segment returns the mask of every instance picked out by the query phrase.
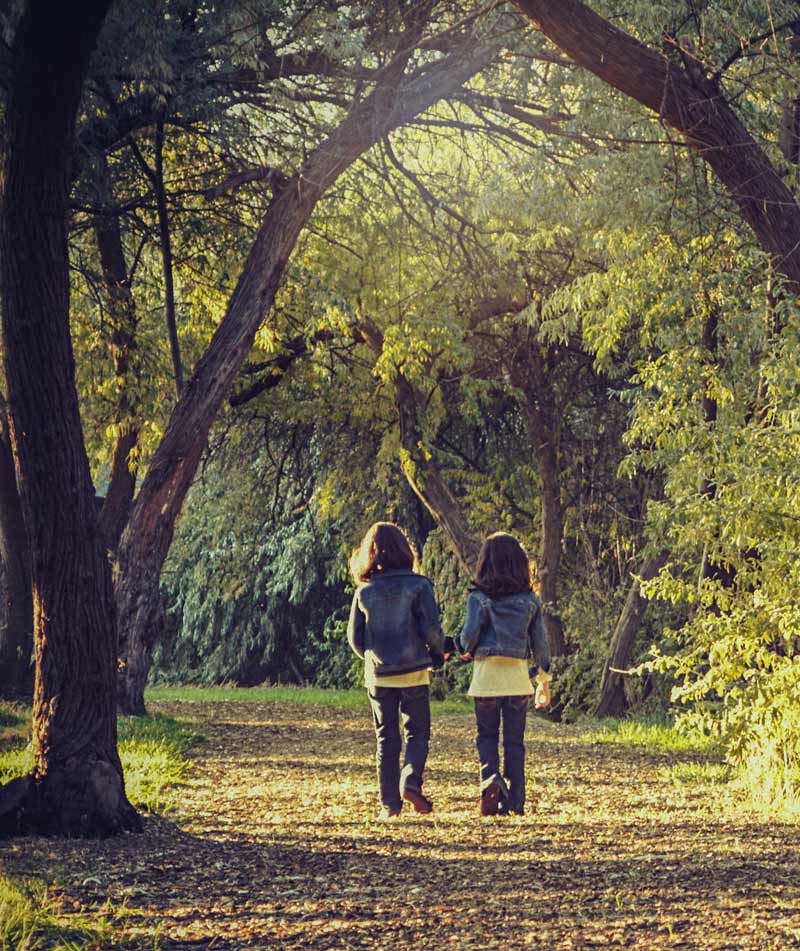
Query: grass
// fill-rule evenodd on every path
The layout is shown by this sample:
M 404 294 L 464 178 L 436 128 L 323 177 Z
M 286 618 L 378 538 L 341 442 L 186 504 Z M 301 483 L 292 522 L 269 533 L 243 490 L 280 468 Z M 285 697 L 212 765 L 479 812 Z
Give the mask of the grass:
M 176 719 L 162 714 L 155 714 L 144 717 L 120 718 L 118 728 L 119 734 L 119 751 L 124 773 L 128 798 L 137 807 L 151 811 L 162 811 L 169 805 L 171 788 L 185 781 L 190 765 L 185 754 L 198 739 L 198 735 Z M 16 708 L 17 722 L 13 731 L 4 730 L 0 737 L 0 784 L 30 772 L 33 765 L 33 751 L 26 742 L 29 734 L 29 712 Z M 1 704 L 0 711 L 7 714 L 9 705 Z
M 611 743 L 636 747 L 642 747 L 648 750 L 665 753 L 697 753 L 717 758 L 721 752 L 716 742 L 710 738 L 699 734 L 689 734 L 678 731 L 671 722 L 658 718 L 632 718 L 620 720 L 601 720 L 589 722 L 579 738 L 583 743 Z
M 125 911 L 108 907 L 99 914 L 65 913 L 44 883 L 32 880 L 15 881 L 0 872 L 0 951 L 132 951 L 143 951 L 160 947 L 157 936 L 125 935 Z M 164 811 L 170 806 L 175 786 L 185 781 L 190 765 L 186 755 L 199 736 L 174 718 L 159 713 L 144 717 L 121 718 L 119 722 L 119 750 L 125 776 L 127 796 L 140 809 Z M 33 764 L 32 750 L 25 744 L 29 731 L 30 711 L 0 703 L 0 722 L 4 728 L 0 736 L 0 783 L 29 772 Z
M 312 687 L 282 686 L 264 686 L 245 688 L 224 685 L 215 687 L 193 686 L 158 687 L 147 690 L 146 700 L 161 701 L 216 702 L 220 701 L 254 703 L 279 703 L 330 707 L 340 709 L 363 709 L 367 703 L 365 689 L 327 689 Z M 432 714 L 444 714 L 464 711 L 470 709 L 471 702 L 466 696 L 459 695 L 440 700 L 431 700 Z
M 135 806 L 152 811 L 163 811 L 170 806 L 172 788 L 185 782 L 191 764 L 186 756 L 191 747 L 200 739 L 199 735 L 175 718 L 161 714 L 152 714 L 145 717 L 126 717 L 119 720 L 119 747 L 128 798 Z
M 103 914 L 94 913 L 90 916 L 78 913 L 64 913 L 42 883 L 29 880 L 19 882 L 0 874 L 0 951 L 87 951 L 144 951 L 158 948 L 160 944 L 157 936 L 141 937 L 123 934 L 125 912 L 107 908 Z
M 25 724 L 27 720 L 24 709 L 15 704 L 4 702 L 0 704 L 0 728 L 4 729 L 0 737 L 0 741 L 8 728 L 17 728 Z
M 20 705 L 0 701 L 0 784 L 3 784 L 30 771 L 33 762 L 32 753 L 27 747 L 30 734 L 30 711 Z

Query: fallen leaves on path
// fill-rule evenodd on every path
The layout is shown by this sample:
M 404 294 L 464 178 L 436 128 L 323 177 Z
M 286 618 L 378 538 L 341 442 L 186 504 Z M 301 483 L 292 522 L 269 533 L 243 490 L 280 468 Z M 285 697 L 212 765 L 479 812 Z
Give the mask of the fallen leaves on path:
M 394 824 L 378 823 L 373 738 L 366 700 L 363 713 L 294 705 L 176 702 L 152 704 L 156 709 L 191 721 L 204 736 L 190 785 L 181 791 L 178 821 L 148 817 L 145 834 L 97 843 L 17 839 L 2 847 L 6 868 L 13 875 L 36 874 L 57 882 L 65 905 L 86 911 L 110 902 L 126 905 L 126 929 L 157 930 L 166 949 L 401 949 L 664 949 L 800 949 L 800 829 L 716 815 L 707 789 L 667 785 L 658 772 L 670 757 L 608 744 L 588 745 L 577 742 L 578 729 L 533 718 L 528 730 L 529 813 L 523 818 L 479 818 L 472 714 L 436 717 L 425 790 L 436 802 L 432 817 L 407 812 Z

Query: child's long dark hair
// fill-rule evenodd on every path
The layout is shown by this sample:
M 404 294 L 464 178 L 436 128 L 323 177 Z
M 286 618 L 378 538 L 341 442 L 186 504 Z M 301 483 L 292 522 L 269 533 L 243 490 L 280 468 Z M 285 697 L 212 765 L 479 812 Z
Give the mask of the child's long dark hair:
M 368 581 L 373 575 L 382 571 L 394 569 L 414 569 L 416 559 L 414 551 L 404 532 L 395 523 L 383 522 L 375 522 L 366 532 L 359 547 L 353 552 L 350 561 L 351 574 L 356 583 Z
M 532 591 L 530 564 L 527 556 L 517 539 L 511 535 L 501 531 L 490 536 L 484 541 L 478 557 L 477 566 L 473 583 L 474 588 L 483 592 L 492 598 Z

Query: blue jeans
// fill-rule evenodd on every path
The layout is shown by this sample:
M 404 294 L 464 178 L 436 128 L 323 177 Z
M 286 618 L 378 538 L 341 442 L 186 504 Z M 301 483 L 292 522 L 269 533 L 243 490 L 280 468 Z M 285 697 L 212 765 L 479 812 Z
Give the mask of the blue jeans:
M 373 687 L 368 690 L 377 741 L 376 762 L 381 801 L 383 805 L 398 811 L 402 803 L 402 793 L 406 788 L 421 791 L 430 738 L 430 714 L 429 691 L 427 684 L 410 687 Z M 401 739 L 400 729 L 401 716 L 405 743 L 404 765 L 401 774 L 400 765 Z
M 476 743 L 480 760 L 481 791 L 500 777 L 499 752 L 499 738 L 501 719 L 503 731 L 503 771 L 509 795 L 501 805 L 501 811 L 523 814 L 525 802 L 525 776 L 524 765 L 525 755 L 524 736 L 529 696 L 503 696 L 497 697 L 475 697 L 477 733 Z

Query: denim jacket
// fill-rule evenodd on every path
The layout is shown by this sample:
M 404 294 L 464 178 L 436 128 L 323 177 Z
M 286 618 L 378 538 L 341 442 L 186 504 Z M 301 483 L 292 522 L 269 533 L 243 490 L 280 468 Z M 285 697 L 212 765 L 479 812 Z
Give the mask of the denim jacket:
M 542 617 L 541 605 L 535 594 L 528 592 L 503 596 L 494 599 L 479 590 L 472 590 L 468 596 L 466 621 L 456 641 L 457 646 L 461 653 L 476 656 L 500 656 L 516 658 L 534 657 L 537 665 L 544 671 L 550 671 L 550 654 Z
M 427 668 L 432 663 L 431 653 L 441 654 L 444 650 L 444 640 L 441 628 L 438 608 L 430 580 L 409 570 L 396 569 L 377 572 L 370 580 L 359 585 L 353 597 L 347 633 L 349 643 L 356 654 L 373 662 L 376 675 L 381 676 L 406 673 Z

